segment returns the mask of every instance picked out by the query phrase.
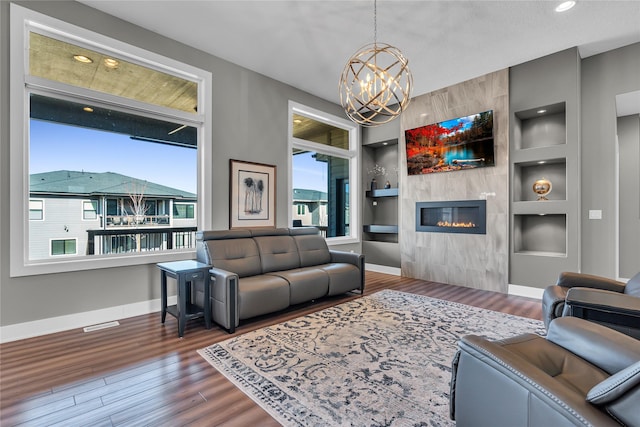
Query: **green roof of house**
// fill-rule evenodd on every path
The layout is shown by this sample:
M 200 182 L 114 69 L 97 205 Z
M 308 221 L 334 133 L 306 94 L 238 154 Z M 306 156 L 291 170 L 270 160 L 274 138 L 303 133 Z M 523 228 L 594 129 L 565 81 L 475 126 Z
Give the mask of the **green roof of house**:
M 293 188 L 293 195 L 292 199 L 295 201 L 328 201 L 327 193 L 315 190 L 305 189 L 301 189 Z
M 112 172 L 103 172 L 99 173 L 82 171 L 61 170 L 34 174 L 30 175 L 30 195 L 63 195 L 100 196 L 107 195 L 120 196 L 132 194 L 143 194 L 147 197 L 158 197 L 178 199 L 196 199 L 197 195 L 189 192 Z

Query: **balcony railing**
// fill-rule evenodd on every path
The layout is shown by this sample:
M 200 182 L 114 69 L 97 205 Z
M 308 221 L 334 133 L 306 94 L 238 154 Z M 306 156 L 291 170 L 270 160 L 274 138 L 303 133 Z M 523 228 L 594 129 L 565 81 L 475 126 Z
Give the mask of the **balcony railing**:
M 105 216 L 107 228 L 118 227 L 135 227 L 140 226 L 144 227 L 155 226 L 165 226 L 170 224 L 170 219 L 169 215 L 165 214 L 163 215 L 109 215 Z
M 154 251 L 195 248 L 195 233 L 198 227 L 159 227 L 157 228 L 127 228 L 87 230 L 88 236 L 87 255 Z

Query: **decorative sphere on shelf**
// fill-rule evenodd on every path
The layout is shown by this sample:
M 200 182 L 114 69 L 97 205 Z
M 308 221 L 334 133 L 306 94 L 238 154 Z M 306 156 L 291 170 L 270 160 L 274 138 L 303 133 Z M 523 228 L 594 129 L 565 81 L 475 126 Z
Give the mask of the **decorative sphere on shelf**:
M 533 185 L 533 192 L 538 195 L 538 200 L 548 200 L 546 196 L 551 192 L 552 188 L 552 184 L 548 179 L 543 178 L 535 181 Z

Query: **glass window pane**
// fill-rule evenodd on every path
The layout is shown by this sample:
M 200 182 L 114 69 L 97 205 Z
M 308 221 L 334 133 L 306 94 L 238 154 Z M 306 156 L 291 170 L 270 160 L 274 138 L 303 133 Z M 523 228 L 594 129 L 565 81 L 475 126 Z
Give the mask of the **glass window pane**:
M 84 104 L 31 94 L 31 106 L 29 153 L 30 197 L 46 200 L 48 215 L 44 221 L 29 222 L 29 260 L 37 260 L 49 257 L 48 240 L 59 235 L 62 226 L 68 227 L 69 237 L 73 237 L 73 254 L 92 255 L 117 252 L 117 248 L 109 247 L 114 229 L 121 229 L 124 235 L 130 228 L 171 226 L 169 215 L 156 215 L 156 201 L 189 200 L 194 207 L 197 197 L 197 128 L 94 106 L 87 111 Z M 194 218 L 191 222 L 179 224 L 188 233 L 197 226 Z M 127 251 L 141 251 L 140 245 L 127 245 Z M 69 247 L 61 249 L 51 247 L 57 253 L 68 253 Z M 106 215 L 100 211 L 102 204 L 106 205 Z M 157 239 L 161 237 L 147 237 L 145 233 L 145 239 Z
M 129 62 L 85 48 L 31 32 L 29 43 L 29 71 L 30 75 L 123 97 L 159 106 L 195 113 L 197 105 L 197 83 Z
M 349 160 L 345 158 L 330 156 L 309 151 L 302 151 L 294 149 L 292 158 L 293 174 L 293 220 L 300 220 L 302 225 L 313 225 L 326 232 L 326 237 L 349 236 Z M 305 208 L 299 208 L 302 204 Z
M 349 149 L 349 133 L 347 130 L 340 128 L 297 114 L 293 114 L 293 137 L 334 147 L 345 149 Z

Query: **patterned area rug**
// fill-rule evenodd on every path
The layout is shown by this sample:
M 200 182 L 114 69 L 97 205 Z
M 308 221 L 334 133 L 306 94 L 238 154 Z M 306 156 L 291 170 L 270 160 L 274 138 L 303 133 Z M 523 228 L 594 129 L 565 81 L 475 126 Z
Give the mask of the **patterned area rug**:
M 284 426 L 439 426 L 456 425 L 449 419 L 448 404 L 451 363 L 460 337 L 467 334 L 485 335 L 493 339 L 504 338 L 526 332 L 545 334 L 543 322 L 413 294 L 386 290 L 289 321 L 235 337 L 198 351 L 210 363 Z

